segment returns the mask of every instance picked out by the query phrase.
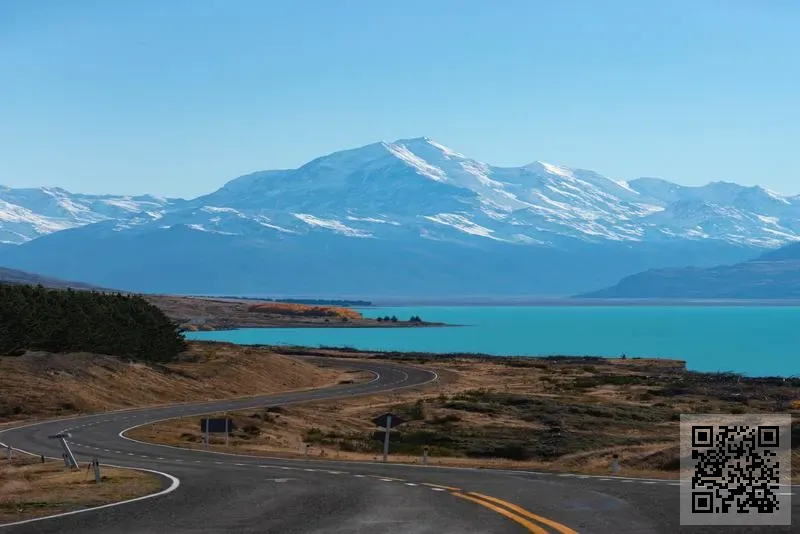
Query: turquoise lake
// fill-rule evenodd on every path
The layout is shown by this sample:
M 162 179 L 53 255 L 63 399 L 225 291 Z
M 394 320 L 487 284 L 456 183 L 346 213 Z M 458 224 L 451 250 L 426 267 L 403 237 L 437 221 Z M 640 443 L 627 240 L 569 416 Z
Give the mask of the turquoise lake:
M 686 360 L 689 369 L 700 371 L 731 371 L 753 376 L 800 376 L 800 307 L 678 306 L 584 306 L 486 307 L 420 307 L 361 308 L 366 317 L 394 315 L 403 320 L 417 314 L 425 320 L 466 326 L 435 328 L 312 328 L 292 329 L 276 328 L 187 333 L 190 339 L 218 340 L 244 344 L 285 344 L 311 346 L 345 346 L 359 349 L 433 352 L 439 353 L 460 352 L 532 356 L 567 355 L 617 357 L 625 353 L 628 357 L 660 357 Z

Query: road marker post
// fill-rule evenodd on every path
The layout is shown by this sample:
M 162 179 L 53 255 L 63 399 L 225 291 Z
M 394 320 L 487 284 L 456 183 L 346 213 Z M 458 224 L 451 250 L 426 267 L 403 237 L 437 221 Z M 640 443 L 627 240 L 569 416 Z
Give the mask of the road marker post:
M 423 449 L 422 464 L 427 464 L 429 452 L 429 447 L 425 445 Z
M 7 461 L 10 463 L 14 462 L 13 461 L 13 450 L 11 446 L 10 445 L 6 445 L 7 451 Z
M 392 415 L 388 413 L 386 421 L 383 449 L 383 461 L 385 464 L 388 460 L 389 446 L 390 434 L 392 422 Z
M 619 456 L 618 454 L 614 454 L 612 458 L 611 467 L 611 471 L 613 475 L 617 475 L 619 473 L 620 469 L 620 465 Z
M 100 484 L 102 479 L 100 469 L 100 463 L 98 459 L 94 457 L 92 464 L 92 465 L 94 469 L 95 478 L 95 482 L 96 484 Z

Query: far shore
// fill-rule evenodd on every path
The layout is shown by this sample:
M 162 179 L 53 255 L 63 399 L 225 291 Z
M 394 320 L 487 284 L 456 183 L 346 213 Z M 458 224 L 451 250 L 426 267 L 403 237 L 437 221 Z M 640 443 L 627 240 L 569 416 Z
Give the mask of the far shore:
M 226 331 L 250 328 L 420 328 L 454 326 L 443 323 L 426 321 L 421 317 L 394 317 L 395 320 L 381 320 L 364 317 L 353 308 L 341 306 L 332 308 L 338 308 L 350 316 L 332 315 L 306 315 L 280 310 L 273 312 L 254 311 L 254 306 L 280 304 L 275 302 L 244 299 L 197 297 L 163 295 L 144 295 L 148 301 L 162 310 L 168 317 L 187 331 Z M 313 305 L 305 305 L 309 308 L 320 307 Z M 290 304 L 299 307 L 304 305 Z
M 505 307 L 653 307 L 744 307 L 754 306 L 775 307 L 793 307 L 800 306 L 800 300 L 780 299 L 582 299 L 566 298 L 533 298 L 505 299 L 501 298 L 447 299 L 394 299 L 376 300 L 373 307 L 383 308 L 402 307 L 494 307 L 498 306 Z

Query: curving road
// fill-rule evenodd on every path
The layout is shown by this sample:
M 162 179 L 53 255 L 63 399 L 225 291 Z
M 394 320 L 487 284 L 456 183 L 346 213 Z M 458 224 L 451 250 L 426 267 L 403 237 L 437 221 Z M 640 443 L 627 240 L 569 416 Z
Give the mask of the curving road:
M 123 437 L 127 429 L 164 419 L 367 394 L 420 386 L 437 379 L 432 371 L 390 363 L 323 360 L 316 363 L 332 364 L 372 371 L 376 378 L 368 383 L 258 397 L 122 411 L 45 422 L 0 432 L 0 442 L 37 454 L 60 458 L 61 450 L 48 436 L 67 429 L 72 433 L 71 444 L 80 463 L 97 456 L 103 464 L 150 469 L 163 474 L 166 489 L 164 495 L 76 514 L 0 527 L 0 533 L 188 533 L 211 532 L 272 533 L 370 533 L 377 532 L 454 534 L 483 533 L 630 533 L 715 532 L 719 529 L 685 528 L 679 527 L 678 482 L 604 477 L 393 464 L 278 459 L 189 450 L 139 442 Z M 791 527 L 727 528 L 726 532 L 792 532 Z

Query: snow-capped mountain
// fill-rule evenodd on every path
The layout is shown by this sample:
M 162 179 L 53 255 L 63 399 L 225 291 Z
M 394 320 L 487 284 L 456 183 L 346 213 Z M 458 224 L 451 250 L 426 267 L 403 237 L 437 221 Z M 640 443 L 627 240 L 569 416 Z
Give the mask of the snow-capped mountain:
M 126 220 L 143 213 L 156 217 L 170 207 L 177 207 L 183 201 L 146 195 L 140 196 L 122 196 L 75 194 L 59 188 L 32 188 L 16 189 L 0 186 L 0 243 L 19 244 L 56 231 L 77 227 L 106 220 Z
M 651 268 L 693 265 L 704 266 L 742 261 L 800 238 L 800 197 L 785 197 L 765 189 L 720 182 L 690 188 L 654 178 L 619 181 L 591 171 L 542 162 L 516 167 L 497 167 L 470 158 L 426 137 L 373 144 L 322 156 L 296 169 L 263 171 L 236 178 L 213 193 L 191 200 L 74 195 L 59 189 L 0 190 L 0 242 L 25 244 L 14 247 L 0 245 L 0 265 L 101 285 L 150 291 L 224 292 L 355 296 L 418 291 L 454 294 L 477 290 L 499 293 L 558 294 L 588 291 L 606 286 L 626 275 Z M 107 254 L 101 261 L 84 259 L 100 246 Z
M 771 248 L 800 238 L 800 199 L 781 196 L 763 188 L 716 182 L 703 187 L 684 187 L 660 179 L 643 178 L 627 182 L 608 178 L 591 171 L 538 162 L 515 168 L 496 167 L 469 158 L 430 139 L 416 138 L 375 144 L 318 158 L 295 170 L 270 171 L 251 174 L 233 180 L 214 193 L 190 202 L 201 220 L 209 209 L 228 208 L 228 219 L 238 228 L 244 218 L 274 230 L 288 233 L 321 230 L 357 237 L 378 237 L 401 234 L 436 239 L 462 239 L 469 236 L 512 243 L 556 244 L 565 237 L 595 242 L 612 241 L 629 242 L 714 239 L 742 245 Z M 207 221 L 198 221 L 197 229 L 237 232 L 226 227 L 226 217 L 217 216 Z
M 155 198 L 78 195 L 52 188 L 14 190 L 0 187 L 0 242 L 20 243 L 51 232 L 111 219 L 116 220 L 115 231 L 163 229 L 180 224 L 195 230 L 240 235 L 275 231 L 287 235 L 322 231 L 359 238 L 418 237 L 443 240 L 486 239 L 510 243 L 556 245 L 566 237 L 593 242 L 632 242 L 711 239 L 748 246 L 772 248 L 800 238 L 800 198 L 784 197 L 760 187 L 747 187 L 718 181 L 702 187 L 688 187 L 653 178 L 641 178 L 627 182 L 611 179 L 591 171 L 540 162 L 513 168 L 496 167 L 469 158 L 426 137 L 373 144 L 320 157 L 297 169 L 258 172 L 232 180 L 214 193 L 189 201 Z

